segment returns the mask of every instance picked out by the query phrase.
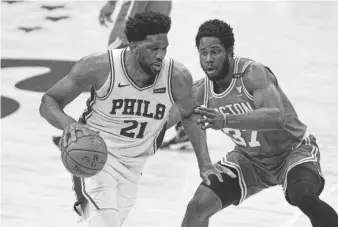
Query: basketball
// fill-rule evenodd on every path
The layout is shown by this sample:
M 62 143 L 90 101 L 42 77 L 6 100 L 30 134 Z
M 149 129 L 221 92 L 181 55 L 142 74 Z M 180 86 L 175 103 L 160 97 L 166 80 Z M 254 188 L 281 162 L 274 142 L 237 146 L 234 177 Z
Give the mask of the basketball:
M 74 142 L 70 142 L 68 146 L 62 151 L 62 161 L 67 170 L 73 175 L 78 177 L 85 178 L 93 176 L 100 172 L 103 168 L 106 163 L 108 154 L 107 147 L 103 139 L 94 131 L 88 130 L 90 135 L 84 135 L 81 131 L 77 131 L 77 140 Z

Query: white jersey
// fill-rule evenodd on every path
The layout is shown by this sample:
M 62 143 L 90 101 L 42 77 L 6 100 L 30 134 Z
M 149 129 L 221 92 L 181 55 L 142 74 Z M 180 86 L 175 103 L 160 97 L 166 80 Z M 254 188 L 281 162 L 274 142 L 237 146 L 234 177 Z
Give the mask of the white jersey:
M 100 136 L 105 140 L 110 154 L 121 162 L 132 166 L 144 163 L 148 157 L 154 154 L 163 138 L 165 130 L 165 125 L 168 119 L 169 113 L 173 103 L 171 92 L 171 80 L 173 60 L 168 58 L 164 59 L 161 71 L 157 76 L 152 85 L 146 87 L 140 88 L 130 79 L 126 70 L 125 59 L 126 48 L 121 50 L 108 50 L 111 68 L 111 72 L 103 86 L 95 92 L 93 87 L 91 97 L 87 102 L 88 109 L 83 114 L 82 118 L 89 127 L 100 132 Z

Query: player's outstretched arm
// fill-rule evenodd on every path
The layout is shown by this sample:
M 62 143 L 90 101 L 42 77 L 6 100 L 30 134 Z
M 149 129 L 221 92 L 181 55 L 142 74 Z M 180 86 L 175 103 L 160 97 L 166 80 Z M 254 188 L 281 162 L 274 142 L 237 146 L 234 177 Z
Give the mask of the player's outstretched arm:
M 63 130 L 71 123 L 76 122 L 72 117 L 64 113 L 63 109 L 86 89 L 93 85 L 97 90 L 101 85 L 102 81 L 104 80 L 99 77 L 106 77 L 109 73 L 109 61 L 105 59 L 108 58 L 107 53 L 103 54 L 97 54 L 86 57 L 77 62 L 66 76 L 59 81 L 43 95 L 40 106 L 40 115 L 44 118 L 52 125 L 57 128 Z
M 264 66 L 258 63 L 252 63 L 245 73 L 243 79 L 245 85 L 248 91 L 252 93 L 256 109 L 251 112 L 249 112 L 242 114 L 226 115 L 225 117 L 216 112 L 215 110 L 206 108 L 201 108 L 197 110 L 198 113 L 206 116 L 206 119 L 199 120 L 200 124 L 208 123 L 202 128 L 210 128 L 219 129 L 227 127 L 228 128 L 259 131 L 278 130 L 284 127 L 287 117 L 284 111 L 284 107 L 282 97 L 275 84 L 271 76 Z
M 196 99 L 202 100 L 198 98 L 200 97 L 195 98 L 193 94 L 193 84 L 192 77 L 189 71 L 182 65 L 176 62 L 175 62 L 173 70 L 172 81 L 171 87 L 174 100 L 178 110 L 181 116 L 182 124 L 191 142 L 198 160 L 198 164 L 200 169 L 200 173 L 203 180 L 209 185 L 210 181 L 207 177 L 211 174 L 215 174 L 221 182 L 222 180 L 221 171 L 234 177 L 236 176 L 227 168 L 212 164 L 210 158 L 207 146 L 206 137 L 205 133 L 197 123 L 197 121 L 200 117 L 199 115 L 195 114 L 194 109 L 201 104 Z

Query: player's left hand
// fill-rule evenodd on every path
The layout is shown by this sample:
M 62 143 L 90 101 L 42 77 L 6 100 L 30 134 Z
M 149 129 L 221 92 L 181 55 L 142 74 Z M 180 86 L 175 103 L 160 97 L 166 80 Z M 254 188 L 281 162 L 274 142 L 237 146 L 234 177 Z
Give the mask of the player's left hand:
M 199 119 L 198 119 L 197 123 L 203 125 L 200 127 L 204 130 L 208 128 L 211 128 L 216 130 L 220 129 L 225 128 L 225 119 L 223 115 L 218 112 L 214 109 L 200 106 L 195 108 L 195 113 L 199 114 L 203 116 L 203 118 Z
M 210 164 L 206 164 L 200 168 L 200 175 L 203 181 L 208 185 L 212 184 L 209 178 L 210 175 L 215 175 L 221 183 L 222 181 L 223 183 L 223 178 L 221 174 L 223 173 L 231 177 L 232 178 L 236 178 L 237 176 L 228 168 L 224 166 L 219 163 L 208 163 Z
M 105 23 L 108 22 L 112 23 L 111 16 L 115 8 L 115 2 L 113 5 L 109 0 L 105 5 L 100 11 L 99 18 L 99 22 L 101 25 L 102 26 L 108 27 L 109 26 Z

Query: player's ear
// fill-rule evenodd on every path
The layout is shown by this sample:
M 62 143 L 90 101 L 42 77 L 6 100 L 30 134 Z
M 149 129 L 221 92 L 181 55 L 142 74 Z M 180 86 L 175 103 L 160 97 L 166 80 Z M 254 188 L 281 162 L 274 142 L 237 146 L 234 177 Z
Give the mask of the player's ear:
M 229 61 L 232 59 L 233 55 L 233 48 L 229 48 L 225 51 L 227 52 L 227 56 Z
M 137 55 L 138 53 L 138 51 L 139 47 L 138 42 L 133 42 L 129 44 L 130 51 L 131 51 L 133 55 Z

